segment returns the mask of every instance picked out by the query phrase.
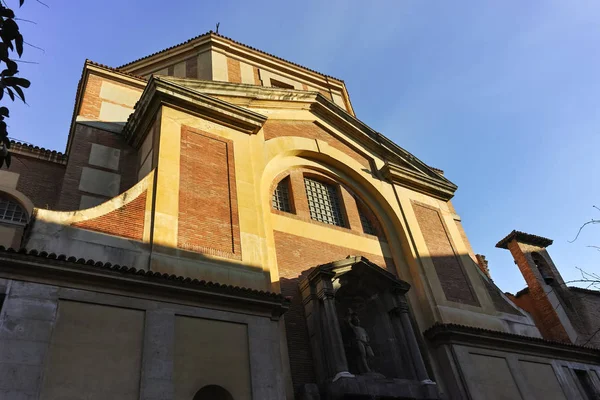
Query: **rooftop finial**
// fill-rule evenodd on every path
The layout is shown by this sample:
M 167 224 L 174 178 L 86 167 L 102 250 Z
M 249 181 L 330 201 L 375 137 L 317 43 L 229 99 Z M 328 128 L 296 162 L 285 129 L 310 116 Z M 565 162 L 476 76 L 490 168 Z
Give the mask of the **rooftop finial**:
M 216 34 L 220 33 L 219 32 L 219 28 L 220 22 L 217 22 L 216 27 Z

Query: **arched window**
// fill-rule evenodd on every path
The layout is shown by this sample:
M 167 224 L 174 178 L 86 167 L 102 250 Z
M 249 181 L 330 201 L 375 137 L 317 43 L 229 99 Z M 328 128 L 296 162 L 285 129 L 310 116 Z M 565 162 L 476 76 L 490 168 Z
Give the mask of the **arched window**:
M 272 207 L 277 210 L 287 212 L 292 212 L 292 204 L 290 196 L 290 180 L 288 176 L 279 182 L 274 191 L 272 197 Z
M 340 203 L 340 196 L 336 186 L 319 181 L 304 176 L 305 186 L 311 219 L 332 225 L 341 226 L 345 226 Z
M 0 199 L 0 222 L 15 224 L 23 224 L 27 223 L 27 213 L 20 204 L 13 200 L 3 195 Z
M 199 390 L 194 397 L 193 400 L 234 400 L 233 396 L 225 389 L 223 387 L 216 385 L 208 385 Z

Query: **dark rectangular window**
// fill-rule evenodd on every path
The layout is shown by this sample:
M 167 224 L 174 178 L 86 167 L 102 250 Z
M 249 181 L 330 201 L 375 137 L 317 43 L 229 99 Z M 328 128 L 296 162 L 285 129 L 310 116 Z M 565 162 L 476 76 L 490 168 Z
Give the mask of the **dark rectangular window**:
M 588 372 L 584 370 L 580 370 L 576 369 L 574 371 L 580 385 L 581 393 L 584 399 L 590 399 L 588 400 L 596 399 L 600 398 L 600 393 L 595 389 Z
M 273 193 L 272 198 L 272 206 L 274 209 L 286 212 L 292 212 L 289 190 L 289 178 L 285 178 L 279 182 Z
M 377 231 L 376 231 L 375 227 L 369 217 L 368 218 L 364 211 L 359 205 L 358 209 L 360 220 L 362 227 L 364 233 L 372 235 L 377 235 Z
M 329 224 L 339 226 L 344 226 L 338 191 L 334 185 L 327 184 L 308 178 L 304 178 L 310 214 L 312 219 Z

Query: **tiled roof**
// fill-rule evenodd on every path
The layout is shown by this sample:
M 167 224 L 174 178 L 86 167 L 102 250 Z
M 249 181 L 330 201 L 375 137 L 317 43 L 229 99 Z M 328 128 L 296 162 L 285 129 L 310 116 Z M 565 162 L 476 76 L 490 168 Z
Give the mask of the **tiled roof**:
M 147 79 L 143 77 L 137 75 L 122 71 L 120 69 L 112 67 L 86 59 L 85 63 L 103 69 L 116 73 L 128 76 L 132 78 L 144 81 L 147 81 Z
M 20 141 L 11 140 L 11 150 L 19 152 L 28 153 L 35 157 L 46 160 L 56 162 L 62 163 L 66 162 L 66 155 L 62 153 L 55 150 L 51 150 L 43 148 L 30 144 L 19 142 Z
M 519 242 L 523 243 L 537 246 L 542 247 L 546 247 L 550 246 L 553 242 L 553 240 L 539 236 L 519 231 L 514 230 L 496 244 L 496 247 L 506 249 L 508 248 L 508 243 L 515 239 Z
M 516 339 L 530 342 L 555 346 L 566 348 L 570 348 L 595 352 L 600 356 L 600 349 L 589 346 L 583 346 L 565 342 L 561 342 L 549 340 L 542 338 L 503 332 L 482 328 L 450 323 L 443 324 L 441 323 L 436 323 L 424 332 L 425 337 L 432 338 L 439 333 L 448 332 L 470 333 L 481 334 L 501 339 Z
M 600 291 L 587 288 L 583 288 L 579 287 L 569 286 L 568 289 L 588 294 L 600 296 Z
M 124 68 L 138 62 L 149 58 L 184 45 L 201 38 L 208 36 L 215 36 L 224 39 L 228 40 L 238 45 L 245 47 L 249 49 L 269 56 L 293 65 L 304 69 L 323 76 L 334 79 L 338 81 L 343 82 L 341 79 L 330 76 L 296 63 L 287 60 L 256 48 L 249 46 L 225 36 L 214 32 L 212 30 L 208 32 L 197 36 L 187 40 L 181 43 L 156 52 L 149 55 L 127 63 L 118 67 L 119 69 Z
M 48 253 L 44 251 L 30 250 L 23 248 L 17 250 L 0 246 L 0 254 L 9 254 L 42 259 L 53 260 L 67 264 L 79 264 L 94 268 L 142 278 L 168 282 L 195 287 L 214 292 L 244 296 L 263 300 L 278 301 L 289 303 L 289 299 L 283 297 L 282 294 L 229 285 L 221 284 L 209 281 L 188 278 L 176 275 L 138 269 L 121 265 L 81 258 L 69 257 L 63 254 Z

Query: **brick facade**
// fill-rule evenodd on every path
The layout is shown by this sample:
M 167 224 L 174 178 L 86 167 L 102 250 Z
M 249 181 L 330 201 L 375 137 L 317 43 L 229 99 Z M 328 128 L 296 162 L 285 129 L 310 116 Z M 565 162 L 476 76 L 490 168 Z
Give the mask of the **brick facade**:
M 443 221 L 437 210 L 420 204 L 413 203 L 413 208 L 421 231 L 444 293 L 447 300 L 476 306 L 480 305 L 468 277 L 451 241 Z
M 242 83 L 241 70 L 240 61 L 228 57 L 227 59 L 228 73 L 228 78 L 229 82 L 236 83 Z
M 236 187 L 233 142 L 206 132 L 184 127 L 181 132 L 180 182 L 179 209 L 178 247 L 201 253 L 240 259 L 241 255 L 239 222 Z
M 89 193 L 81 192 L 79 188 L 83 167 L 89 166 L 89 159 L 93 143 L 121 150 L 118 170 L 110 170 L 96 166 L 92 168 L 103 170 L 121 175 L 120 193 L 130 189 L 137 181 L 137 151 L 125 143 L 123 138 L 118 134 L 80 124 L 76 124 L 72 139 L 69 158 L 63 180 L 58 203 L 56 207 L 57 210 L 79 210 L 81 196 Z M 90 193 L 89 195 L 100 197 L 98 194 Z M 104 198 L 108 200 L 109 196 Z
M 87 82 L 84 91 L 80 107 L 77 115 L 87 118 L 96 120 L 99 119 L 102 103 L 106 102 L 125 107 L 132 108 L 131 104 L 127 104 L 109 99 L 101 98 L 101 91 L 103 82 L 109 82 L 114 85 L 120 86 L 129 89 L 138 90 L 141 95 L 141 90 L 133 88 L 129 85 L 127 85 L 115 80 L 110 80 L 91 73 L 87 78 Z
M 264 124 L 264 130 L 265 140 L 281 137 L 291 136 L 321 140 L 327 143 L 334 148 L 353 158 L 366 168 L 370 168 L 370 164 L 368 158 L 343 142 L 324 129 L 313 122 L 307 121 L 294 121 L 270 120 Z
M 143 238 L 145 219 L 146 197 L 148 192 L 144 191 L 140 195 L 130 202 L 117 209 L 99 217 L 73 224 L 73 226 L 80 228 L 104 233 L 141 241 Z
M 56 189 L 61 187 L 66 168 L 63 164 L 38 159 L 19 154 L 13 154 L 11 166 L 9 172 L 18 173 L 19 177 L 16 189 L 21 192 L 31 200 L 35 207 L 53 209 L 56 207 L 60 192 Z
M 285 322 L 286 332 L 293 384 L 296 388 L 304 383 L 315 383 L 314 368 L 303 307 L 298 285 L 300 276 L 315 266 L 342 259 L 350 255 L 355 256 L 361 255 L 390 272 L 395 269 L 393 260 L 378 255 L 363 253 L 354 249 L 339 246 L 283 232 L 275 231 L 274 234 L 280 280 L 281 291 L 283 295 L 291 297 L 292 302 L 289 310 L 285 315 Z
M 524 278 L 529 288 L 529 294 L 530 298 L 523 301 L 516 299 L 515 301 L 517 305 L 531 313 L 536 325 L 544 337 L 553 340 L 566 342 L 570 342 L 569 337 L 558 316 L 557 311 L 550 301 L 538 277 L 539 273 L 535 268 L 533 263 L 523 251 L 517 241 L 514 240 L 508 243 L 508 247 Z

